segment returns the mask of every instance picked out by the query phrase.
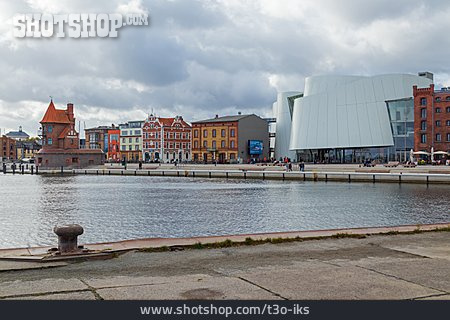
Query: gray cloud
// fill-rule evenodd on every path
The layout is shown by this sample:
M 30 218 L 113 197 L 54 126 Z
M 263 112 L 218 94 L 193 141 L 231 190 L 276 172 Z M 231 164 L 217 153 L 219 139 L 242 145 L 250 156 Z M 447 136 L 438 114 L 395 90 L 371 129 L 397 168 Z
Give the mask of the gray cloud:
M 70 101 L 75 103 L 78 118 L 89 126 L 125 121 L 143 116 L 152 110 L 164 116 L 182 114 L 188 120 L 196 120 L 216 114 L 247 112 L 269 115 L 277 90 L 301 90 L 305 76 L 316 74 L 374 74 L 396 72 L 414 73 L 426 70 L 435 72 L 437 85 L 450 85 L 448 59 L 450 48 L 450 41 L 444 32 L 450 28 L 450 5 L 449 1 L 401 0 L 397 1 L 381 0 L 368 2 L 356 0 L 339 1 L 329 0 L 261 0 L 257 1 L 191 0 L 153 0 L 75 1 L 28 0 L 0 4 L 0 127 L 12 129 L 21 125 L 33 135 L 48 103 L 48 95 L 54 96 L 58 107 Z M 131 12 L 149 12 L 151 26 L 145 27 L 125 27 L 120 30 L 118 39 L 15 39 L 11 37 L 10 19 L 15 13 L 34 12 L 65 13 L 90 12 L 94 13 Z

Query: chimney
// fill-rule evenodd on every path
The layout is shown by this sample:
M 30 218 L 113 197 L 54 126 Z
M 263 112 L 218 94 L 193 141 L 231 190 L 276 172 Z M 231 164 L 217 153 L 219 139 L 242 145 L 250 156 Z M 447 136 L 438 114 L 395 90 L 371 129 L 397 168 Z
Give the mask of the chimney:
M 74 121 L 74 120 L 73 104 L 72 103 L 68 103 L 67 106 L 67 110 L 66 112 L 68 116 L 70 121 Z
M 239 110 L 238 115 L 241 115 L 241 112 Z
M 215 119 L 219 118 L 219 115 L 217 113 L 215 116 Z

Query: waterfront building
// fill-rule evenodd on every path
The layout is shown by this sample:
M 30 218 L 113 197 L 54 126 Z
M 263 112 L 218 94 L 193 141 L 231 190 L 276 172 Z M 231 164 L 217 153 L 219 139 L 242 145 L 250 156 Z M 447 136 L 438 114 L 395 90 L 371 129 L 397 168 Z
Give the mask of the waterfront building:
M 112 162 L 116 162 L 120 161 L 121 157 L 120 152 L 120 130 L 117 126 L 113 129 L 109 129 L 108 132 L 108 150 L 107 157 L 108 161 Z
M 42 148 L 37 154 L 37 162 L 40 167 L 54 168 L 58 168 L 62 166 L 67 167 L 82 167 L 90 165 L 96 165 L 104 163 L 103 151 L 99 149 L 80 149 L 79 144 L 79 135 L 75 128 L 74 105 L 68 102 L 66 110 L 56 109 L 52 100 L 41 122 L 41 128 Z
M 403 74 L 392 74 L 373 76 L 315 76 L 306 78 L 304 90 L 278 94 L 274 108 L 276 120 L 275 155 L 278 158 L 286 156 L 307 161 L 334 162 L 361 162 L 365 159 L 371 159 L 405 161 L 409 159 L 409 151 L 413 146 L 413 85 L 428 86 L 434 81 L 431 73 L 420 73 L 419 75 Z
M 431 153 L 433 147 L 433 152 L 439 152 L 434 156 L 435 160 L 446 158 L 450 155 L 450 88 L 444 88 L 435 91 L 434 84 L 423 88 L 419 88 L 415 85 L 413 89 L 414 97 L 414 129 L 415 133 L 414 138 L 414 151 L 422 151 Z M 449 153 L 447 157 L 442 152 Z
M 126 123 L 119 125 L 120 133 L 120 153 L 122 160 L 129 162 L 135 162 L 142 161 L 142 127 L 145 121 L 130 121 Z
M 40 143 L 37 140 L 33 139 L 28 139 L 30 140 L 25 140 L 17 141 L 16 144 L 17 159 L 19 160 L 24 159 L 30 159 L 34 158 L 41 148 L 42 147 Z
M 269 137 L 268 122 L 260 117 L 253 114 L 247 115 L 240 115 L 219 117 L 217 114 L 215 118 L 192 122 L 193 138 L 192 152 L 194 161 L 203 162 L 214 162 L 225 163 L 246 162 L 252 159 L 262 160 L 269 157 Z
M 173 118 L 168 118 L 158 117 L 151 114 L 144 123 L 143 128 L 143 158 L 145 162 L 154 161 L 171 162 L 176 161 L 180 162 L 191 160 L 191 140 L 192 128 L 190 124 L 183 120 L 182 116 L 177 116 Z
M 17 159 L 16 148 L 16 140 L 12 138 L 10 138 L 5 135 L 1 136 L 0 137 L 0 147 L 1 155 L 0 160 L 4 161 L 9 160 L 15 160 Z
M 27 133 L 22 130 L 22 126 L 19 126 L 19 130 L 17 131 L 11 131 L 7 133 L 6 132 L 6 136 L 13 139 L 17 141 L 21 141 L 26 140 L 30 137 Z
M 99 149 L 104 152 L 105 160 L 108 159 L 109 143 L 109 139 L 108 132 L 116 128 L 114 124 L 110 126 L 100 126 L 92 128 L 86 129 L 85 130 L 86 148 L 91 149 Z

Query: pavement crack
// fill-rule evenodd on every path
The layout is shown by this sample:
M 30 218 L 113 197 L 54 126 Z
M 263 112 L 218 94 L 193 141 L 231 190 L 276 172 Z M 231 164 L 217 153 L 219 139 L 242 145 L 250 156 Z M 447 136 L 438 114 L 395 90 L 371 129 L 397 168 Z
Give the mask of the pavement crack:
M 89 291 L 94 295 L 96 301 L 97 300 L 104 300 L 103 296 L 102 298 L 101 295 L 95 290 L 97 289 L 89 285 L 86 281 L 82 279 L 77 279 L 79 280 L 85 285 L 87 286 Z
M 448 295 L 448 293 L 444 293 L 440 294 L 435 294 L 423 296 L 415 297 L 410 300 L 417 300 L 426 298 L 430 298 L 444 296 Z
M 385 273 L 371 268 L 365 267 L 359 265 L 355 265 L 355 266 L 365 270 L 371 271 L 381 275 L 399 280 L 412 284 L 420 286 L 424 288 L 425 288 L 441 292 L 444 294 L 447 294 L 447 292 L 443 290 L 436 288 L 428 286 L 409 280 L 402 278 L 401 277 Z
M 71 290 L 55 291 L 43 292 L 39 293 L 23 294 L 10 295 L 2 296 L 1 295 L 0 300 L 7 299 L 21 298 L 32 297 L 47 296 L 57 294 L 64 294 L 73 293 L 84 292 L 88 292 L 91 290 L 87 289 L 80 289 L 78 290 Z
M 268 292 L 284 300 L 289 300 L 288 298 L 284 297 L 281 295 L 273 291 L 255 283 L 249 280 L 242 277 L 236 277 L 239 279 L 250 284 Z

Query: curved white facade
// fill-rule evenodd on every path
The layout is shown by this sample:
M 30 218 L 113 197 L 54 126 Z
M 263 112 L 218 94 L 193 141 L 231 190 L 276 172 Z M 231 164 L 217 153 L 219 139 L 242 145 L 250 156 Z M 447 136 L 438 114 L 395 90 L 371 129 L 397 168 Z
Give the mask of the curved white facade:
M 292 111 L 289 105 L 289 97 L 294 97 L 302 95 L 302 93 L 294 91 L 286 92 L 278 93 L 277 97 L 277 101 L 273 105 L 273 113 L 276 120 L 275 158 L 284 157 L 295 158 L 295 151 L 291 151 L 289 148 L 289 145 L 291 133 L 292 115 L 293 109 Z
M 390 146 L 394 145 L 386 101 L 404 98 L 413 96 L 413 84 L 422 87 L 428 87 L 433 81 L 427 78 L 408 74 L 389 74 L 369 77 L 361 76 L 317 76 L 306 78 L 304 96 L 295 100 L 292 113 L 292 123 L 289 122 L 290 115 L 286 97 L 289 93 L 279 93 L 277 101 L 277 119 L 275 153 L 276 157 L 281 156 L 287 143 L 290 150 L 376 147 Z M 286 137 L 288 130 L 290 135 Z

